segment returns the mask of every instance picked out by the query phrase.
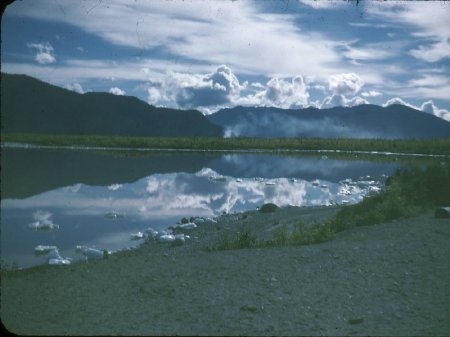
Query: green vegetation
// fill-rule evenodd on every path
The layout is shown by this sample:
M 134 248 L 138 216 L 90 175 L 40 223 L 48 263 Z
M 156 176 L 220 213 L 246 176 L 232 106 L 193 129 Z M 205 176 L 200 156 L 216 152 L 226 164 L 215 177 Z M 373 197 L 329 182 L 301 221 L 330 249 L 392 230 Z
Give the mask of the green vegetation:
M 300 222 L 295 223 L 292 231 L 289 231 L 287 225 L 284 225 L 274 230 L 273 235 L 273 239 L 265 242 L 265 246 L 270 247 L 278 246 L 314 244 L 317 243 L 325 242 L 329 240 L 334 237 L 334 233 L 329 225 L 330 224 L 314 224 L 313 226 L 307 227 L 302 221 L 298 221 Z
M 267 203 L 263 205 L 262 205 L 259 211 L 262 213 L 272 213 L 276 211 L 279 207 L 276 205 L 272 203 Z
M 197 150 L 201 151 L 208 150 L 216 150 L 233 151 L 246 150 L 269 151 L 281 151 L 285 150 L 294 151 L 309 151 L 328 150 L 351 151 L 370 151 L 450 155 L 450 138 L 431 140 L 398 140 L 376 139 L 334 139 L 294 138 L 239 138 L 199 137 L 135 137 L 113 136 L 77 135 L 22 134 L 15 134 L 7 133 L 1 135 L 1 142 L 16 142 L 41 145 L 62 146 L 69 146 L 73 145 L 118 148 L 160 149 Z
M 431 165 L 425 169 L 413 168 L 406 170 L 399 170 L 392 176 L 388 179 L 385 191 L 377 195 L 365 198 L 361 203 L 342 208 L 331 222 L 330 225 L 334 231 L 339 231 L 359 226 L 391 221 L 400 218 L 413 216 L 425 211 L 442 206 L 450 205 L 450 167 L 447 165 Z
M 246 230 L 247 231 L 234 233 L 234 235 L 231 235 L 227 232 L 226 232 L 220 236 L 218 242 L 213 246 L 208 248 L 208 250 L 226 250 L 237 249 L 252 248 L 256 248 L 261 247 L 262 242 L 258 241 L 255 235 L 253 235 L 250 231 Z
M 1 261 L 0 262 L 0 276 L 1 276 L 6 273 L 11 272 L 13 272 L 19 270 L 18 264 L 15 261 L 9 264 L 5 262 Z
M 385 190 L 379 194 L 367 197 L 360 203 L 343 207 L 334 217 L 322 224 L 315 224 L 307 227 L 303 222 L 297 222 L 290 230 L 286 224 L 279 227 L 273 231 L 273 238 L 269 240 L 259 240 L 248 230 L 242 233 L 238 233 L 233 236 L 226 234 L 220 237 L 218 243 L 210 250 L 220 250 L 250 248 L 265 248 L 269 247 L 313 244 L 328 241 L 338 232 L 359 226 L 369 225 L 386 222 L 401 218 L 407 218 L 438 207 L 450 205 L 450 167 L 445 164 L 429 166 L 425 169 L 415 168 L 404 170 L 399 170 L 388 179 Z
M 315 224 L 309 227 L 306 226 L 303 222 L 299 221 L 293 225 L 293 229 L 290 231 L 287 225 L 282 225 L 273 231 L 273 238 L 268 240 L 258 240 L 257 237 L 248 230 L 241 232 L 235 233 L 232 235 L 228 233 L 222 234 L 216 244 L 208 248 L 208 250 L 226 250 L 237 249 L 260 248 L 267 248 L 281 246 L 294 246 L 312 244 L 325 242 L 331 239 L 335 234 L 330 225 L 330 223 L 322 224 Z
M 273 238 L 268 240 L 258 240 L 257 237 L 248 230 L 231 235 L 227 233 L 222 234 L 216 244 L 208 248 L 208 250 L 228 250 L 237 249 L 260 248 L 268 248 L 280 246 L 294 246 L 312 244 L 325 242 L 334 237 L 334 232 L 331 227 L 330 223 L 322 224 L 315 224 L 308 227 L 301 220 L 293 225 L 293 229 L 290 231 L 287 225 L 282 225 L 273 231 Z

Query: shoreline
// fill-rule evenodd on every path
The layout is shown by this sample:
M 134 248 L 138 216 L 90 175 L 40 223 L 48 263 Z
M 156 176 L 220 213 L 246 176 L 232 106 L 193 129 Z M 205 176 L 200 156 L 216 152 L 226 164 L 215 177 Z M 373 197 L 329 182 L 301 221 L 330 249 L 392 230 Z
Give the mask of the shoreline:
M 204 224 L 195 229 L 182 231 L 192 236 L 192 241 L 177 247 L 151 241 L 135 249 L 114 254 L 107 259 L 76 263 L 68 266 L 40 266 L 2 273 L 1 318 L 6 328 L 18 334 L 63 335 L 117 334 L 134 335 L 315 335 L 319 334 L 332 335 L 447 335 L 450 331 L 448 316 L 450 309 L 450 272 L 448 268 L 450 227 L 447 219 L 435 219 L 430 212 L 408 219 L 402 219 L 388 223 L 359 227 L 340 232 L 331 240 L 321 244 L 215 251 L 204 250 L 222 232 L 250 228 L 263 237 L 281 223 L 289 224 L 302 218 L 309 225 L 330 217 L 339 207 L 285 207 L 273 213 L 247 212 L 220 216 L 216 224 Z
M 125 151 L 148 152 L 177 152 L 224 153 L 270 153 L 293 154 L 308 154 L 315 153 L 319 154 L 323 153 L 330 154 L 348 154 L 363 155 L 386 156 L 418 157 L 433 158 L 449 158 L 450 154 L 436 154 L 416 153 L 381 151 L 344 150 L 336 149 L 288 149 L 284 148 L 274 149 L 260 149 L 256 148 L 244 149 L 207 149 L 185 148 L 168 148 L 126 147 L 78 145 L 45 145 L 22 142 L 1 142 L 1 148 L 36 149 L 72 150 L 105 151 Z
M 321 150 L 334 151 L 338 153 L 358 151 L 362 154 L 374 152 L 379 153 L 406 153 L 440 155 L 449 156 L 450 138 L 434 139 L 387 139 L 355 138 L 266 138 L 244 137 L 177 137 L 135 136 L 71 134 L 41 134 L 19 133 L 7 133 L 1 135 L 1 142 L 23 143 L 56 146 L 78 146 L 85 147 L 89 146 L 101 148 L 157 149 L 215 151 L 234 151 L 238 150 L 263 151 L 316 151 Z
M 272 237 L 272 231 L 284 224 L 291 226 L 300 220 L 309 225 L 320 222 L 336 213 L 344 205 L 333 205 L 327 206 L 321 205 L 319 206 L 286 206 L 278 208 L 276 212 L 266 213 L 262 213 L 257 210 L 250 210 L 219 215 L 204 222 L 202 221 L 195 229 L 179 229 L 173 226 L 170 226 L 164 230 L 174 234 L 180 233 L 191 236 L 183 245 L 183 250 L 209 250 L 223 233 L 234 234 L 244 230 L 251 230 L 254 235 L 260 239 L 268 239 Z M 165 243 L 159 242 L 155 239 L 146 237 L 148 238 L 143 239 L 135 246 L 131 246 L 115 251 L 109 252 L 108 257 L 105 261 L 112 258 L 119 258 L 122 254 L 127 255 L 131 252 L 149 248 L 156 253 L 160 250 L 165 252 L 169 250 L 179 248 L 171 246 L 171 243 Z M 83 259 L 76 259 L 70 265 L 60 266 L 52 266 L 47 263 L 26 267 L 10 268 L 6 268 L 1 272 L 6 273 L 28 271 L 33 269 L 66 267 L 86 263 Z M 96 261 L 90 260 L 87 263 Z

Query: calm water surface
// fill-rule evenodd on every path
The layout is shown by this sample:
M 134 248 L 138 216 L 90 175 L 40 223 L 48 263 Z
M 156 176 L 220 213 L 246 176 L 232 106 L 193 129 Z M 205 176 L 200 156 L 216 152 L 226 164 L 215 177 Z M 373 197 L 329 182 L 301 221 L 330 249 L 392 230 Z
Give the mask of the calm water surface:
M 183 217 L 199 216 L 214 217 L 220 214 L 255 209 L 265 203 L 272 202 L 280 206 L 291 205 L 301 206 L 338 204 L 359 202 L 367 193 L 374 193 L 382 187 L 386 176 L 392 174 L 396 168 L 403 165 L 398 161 L 378 162 L 359 160 L 337 160 L 322 156 L 280 156 L 269 154 L 220 154 L 156 152 L 139 155 L 127 152 L 100 152 L 76 150 L 21 149 L 2 148 L 1 250 L 2 263 L 24 267 L 45 263 L 45 259 L 34 255 L 34 247 L 38 245 L 56 245 L 64 257 L 79 258 L 75 251 L 76 244 L 114 251 L 137 245 L 142 242 L 130 240 L 130 235 L 149 227 L 159 230 L 173 225 Z M 58 229 L 43 231 L 33 230 L 29 225 L 39 221 L 59 225 Z

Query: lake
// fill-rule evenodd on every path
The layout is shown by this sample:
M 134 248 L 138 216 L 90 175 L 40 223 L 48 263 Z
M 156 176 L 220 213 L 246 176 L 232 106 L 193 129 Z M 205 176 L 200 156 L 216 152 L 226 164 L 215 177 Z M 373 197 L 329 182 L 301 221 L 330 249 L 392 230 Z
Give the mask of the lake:
M 132 240 L 130 235 L 149 227 L 160 230 L 175 224 L 182 218 L 191 216 L 212 217 L 225 213 L 253 210 L 265 203 L 271 202 L 280 205 L 312 206 L 357 203 L 370 193 L 377 193 L 383 186 L 386 178 L 398 168 L 407 165 L 404 161 L 391 157 L 382 161 L 360 159 L 355 155 L 337 159 L 325 154 L 281 155 L 272 153 L 164 152 L 99 151 L 87 150 L 19 148 L 3 147 L 1 159 L 1 255 L 3 265 L 26 267 L 45 263 L 45 257 L 33 255 L 36 245 L 54 245 L 58 247 L 62 256 L 80 259 L 75 250 L 76 245 L 82 245 L 115 251 L 139 245 L 143 240 Z M 36 224 L 46 224 L 54 228 L 50 230 L 35 230 Z

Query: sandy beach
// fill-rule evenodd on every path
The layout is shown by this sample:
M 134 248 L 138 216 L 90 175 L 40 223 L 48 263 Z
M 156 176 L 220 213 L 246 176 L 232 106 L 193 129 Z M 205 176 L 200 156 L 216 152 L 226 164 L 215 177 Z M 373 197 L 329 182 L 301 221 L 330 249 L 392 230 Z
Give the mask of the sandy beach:
M 450 335 L 450 220 L 435 219 L 430 212 L 414 218 L 357 228 L 339 233 L 333 240 L 316 245 L 218 251 L 205 250 L 225 231 L 235 232 L 247 228 L 261 237 L 270 237 L 272 230 L 281 224 L 289 224 L 299 219 L 311 223 L 325 219 L 338 211 L 335 207 L 287 207 L 265 215 L 256 211 L 220 216 L 217 223 L 206 223 L 194 229 L 183 231 L 192 237 L 185 245 L 177 246 L 150 241 L 137 249 L 111 255 L 108 259 L 76 263 L 69 266 L 42 266 L 1 274 L 1 319 L 5 327 L 12 333 L 30 335 Z

